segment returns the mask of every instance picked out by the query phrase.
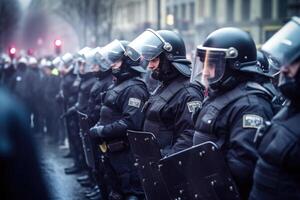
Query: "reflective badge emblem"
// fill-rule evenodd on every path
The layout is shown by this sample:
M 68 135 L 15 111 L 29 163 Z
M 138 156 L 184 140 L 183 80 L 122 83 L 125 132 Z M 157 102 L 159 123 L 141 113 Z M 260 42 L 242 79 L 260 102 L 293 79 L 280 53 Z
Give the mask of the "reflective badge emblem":
M 202 102 L 200 101 L 190 101 L 192 102 L 187 102 L 187 104 L 189 112 L 193 112 L 197 109 L 195 108 L 202 108 Z
M 141 104 L 141 100 L 136 98 L 129 98 L 129 100 L 128 105 L 131 106 L 138 108 L 139 108 Z
M 263 125 L 263 118 L 257 115 L 249 114 L 245 114 L 247 115 L 243 115 L 243 128 L 256 128 L 256 129 Z

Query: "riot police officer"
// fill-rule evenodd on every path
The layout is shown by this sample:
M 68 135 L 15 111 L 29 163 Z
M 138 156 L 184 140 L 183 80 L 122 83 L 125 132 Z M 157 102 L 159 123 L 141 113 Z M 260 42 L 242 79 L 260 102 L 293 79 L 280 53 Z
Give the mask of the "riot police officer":
M 112 75 L 112 71 L 110 67 L 106 63 L 103 59 L 104 59 L 105 55 L 109 53 L 109 50 L 105 48 L 102 48 L 92 56 L 92 60 L 91 63 L 93 66 L 94 73 L 97 80 L 91 88 L 88 103 L 88 113 L 89 119 L 91 126 L 95 125 L 99 119 L 100 108 L 101 102 L 101 94 L 105 92 L 112 83 L 113 78 Z
M 29 57 L 28 60 L 28 83 L 31 89 L 31 90 L 27 92 L 31 95 L 30 96 L 29 100 L 30 100 L 29 108 L 33 115 L 33 123 L 34 127 L 33 128 L 33 132 L 36 134 L 41 134 L 43 131 L 43 123 L 41 120 L 42 118 L 40 117 L 42 108 L 41 109 L 42 106 L 40 100 L 41 95 L 42 97 L 41 71 L 38 67 L 38 63 L 36 58 L 34 57 Z
M 186 57 L 185 45 L 183 39 L 175 32 L 167 30 L 162 30 L 156 31 L 148 29 L 140 35 L 128 45 L 127 52 L 128 56 L 133 60 L 144 59 L 149 62 L 148 67 L 152 72 L 150 75 L 161 83 L 152 94 L 143 109 L 145 116 L 143 130 L 154 134 L 158 141 L 163 156 L 168 155 L 192 146 L 193 126 L 190 119 L 192 114 L 197 107 L 201 107 L 203 96 L 202 89 L 199 84 L 192 84 L 188 81 L 191 74 L 190 66 L 190 62 Z
M 300 32 L 300 18 L 295 17 L 265 43 L 262 48 L 266 52 L 280 62 L 281 66 L 281 73 L 278 86 L 280 90 L 290 102 L 272 119 L 271 123 L 267 123 L 257 132 L 258 137 L 262 137 L 259 147 L 259 153 L 260 157 L 255 168 L 254 178 L 254 182 L 250 196 L 250 199 L 300 199 L 300 183 L 299 170 L 300 164 L 299 160 L 300 150 L 300 130 L 298 124 L 300 120 L 300 108 L 299 104 L 300 96 L 300 43 L 298 39 Z
M 272 102 L 274 110 L 274 114 L 278 112 L 281 109 L 285 102 L 285 98 L 284 97 L 279 90 L 276 84 L 275 84 L 277 76 L 277 72 L 273 72 L 277 67 L 273 61 L 275 59 L 272 59 L 259 49 L 257 52 L 257 59 L 259 67 L 262 68 L 263 72 L 262 74 L 257 74 L 256 78 L 255 76 L 256 81 L 260 83 L 264 88 L 268 90 L 273 97 Z
M 102 94 L 106 92 L 109 86 L 113 83 L 112 80 L 113 80 L 112 71 L 105 61 L 105 56 L 111 53 L 110 44 L 109 44 L 104 47 L 99 49 L 99 47 L 95 53 L 89 53 L 87 60 L 91 63 L 95 76 L 97 79 L 93 85 L 90 91 L 87 110 L 87 119 L 88 129 L 95 125 L 98 121 L 100 116 L 101 100 Z M 107 190 L 104 179 L 105 170 L 101 164 L 101 158 L 102 154 L 98 148 L 99 142 L 97 139 L 92 139 L 87 133 L 85 136 L 85 148 L 87 165 L 90 167 L 92 176 L 90 175 L 87 179 L 94 179 L 97 184 L 96 185 L 91 192 L 90 192 L 85 195 L 91 199 L 97 199 L 97 197 L 108 198 Z M 80 179 L 84 181 L 83 177 Z
M 9 89 L 12 89 L 13 83 L 13 76 L 16 70 L 12 61 L 8 55 L 4 54 L 1 56 L 0 71 L 0 84 L 5 86 Z
M 74 57 L 70 54 L 66 53 L 62 58 L 62 65 L 60 68 L 60 73 L 62 81 L 61 81 L 59 94 L 57 94 L 56 98 L 58 102 L 62 103 L 63 112 L 66 113 L 68 109 L 74 105 L 76 103 L 78 94 L 79 84 L 75 84 L 77 79 L 77 72 L 76 74 L 74 68 L 75 62 Z M 77 150 L 75 146 L 76 134 L 78 134 L 74 131 L 78 129 L 74 128 L 77 126 L 74 121 L 76 121 L 73 116 L 69 115 L 64 118 L 64 125 L 66 129 L 66 132 L 69 144 L 69 152 L 63 157 L 73 157 L 76 163 L 77 163 L 76 158 L 76 152 Z
M 223 152 L 225 158 L 233 177 L 236 182 L 242 198 L 246 199 L 250 191 L 252 183 L 252 177 L 257 157 L 257 150 L 254 142 L 253 142 L 257 128 L 273 116 L 273 110 L 271 102 L 273 96 L 266 89 L 256 82 L 255 78 L 257 74 L 263 73 L 262 68 L 258 67 L 255 43 L 249 34 L 237 28 L 221 28 L 211 33 L 206 39 L 202 45 L 197 47 L 196 60 L 193 70 L 192 81 L 200 81 L 205 85 L 208 95 L 201 110 L 193 118 L 196 131 L 194 137 L 194 144 L 199 144 L 208 141 L 212 141 L 216 143 Z
M 127 129 L 140 130 L 143 122 L 143 114 L 141 113 L 141 109 L 144 103 L 148 98 L 148 93 L 147 88 L 144 82 L 140 77 L 145 71 L 140 65 L 139 61 L 134 61 L 125 55 L 124 54 L 128 42 L 115 40 L 110 44 L 112 50 L 107 54 L 103 58 L 106 64 L 112 68 L 112 73 L 115 78 L 115 81 L 102 97 L 103 101 L 100 110 L 100 119 L 96 126 L 90 129 L 90 135 L 95 138 L 99 138 L 105 142 L 101 148 L 103 154 L 108 157 L 108 163 L 112 168 L 112 173 L 109 172 L 109 184 L 110 190 L 109 199 L 133 199 L 142 198 L 143 194 L 137 174 L 136 168 L 133 165 L 133 157 L 130 151 L 126 135 Z M 105 168 L 107 174 L 110 169 Z

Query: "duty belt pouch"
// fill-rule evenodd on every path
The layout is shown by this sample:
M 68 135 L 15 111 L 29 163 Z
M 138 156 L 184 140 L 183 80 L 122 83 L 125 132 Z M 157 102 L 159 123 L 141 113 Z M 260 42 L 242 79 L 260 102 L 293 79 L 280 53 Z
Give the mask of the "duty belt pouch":
M 126 149 L 127 149 L 128 146 L 126 142 L 122 141 L 115 141 L 117 142 L 112 142 L 107 144 L 107 149 L 108 147 L 109 152 L 117 152 L 122 151 Z

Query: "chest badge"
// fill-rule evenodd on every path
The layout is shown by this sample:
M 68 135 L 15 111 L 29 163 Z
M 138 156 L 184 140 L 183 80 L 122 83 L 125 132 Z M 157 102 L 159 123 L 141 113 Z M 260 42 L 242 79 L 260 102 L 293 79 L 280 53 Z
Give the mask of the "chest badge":
M 190 101 L 192 102 L 187 102 L 187 105 L 189 112 L 194 113 L 197 108 L 201 108 L 202 106 L 202 102 L 200 101 Z
M 141 104 L 141 100 L 136 98 L 129 98 L 128 105 L 131 106 L 138 108 L 140 108 Z
M 257 115 L 251 114 L 246 114 L 244 115 L 243 116 L 243 128 L 256 128 L 256 129 L 263 125 L 263 121 L 264 121 L 262 117 Z

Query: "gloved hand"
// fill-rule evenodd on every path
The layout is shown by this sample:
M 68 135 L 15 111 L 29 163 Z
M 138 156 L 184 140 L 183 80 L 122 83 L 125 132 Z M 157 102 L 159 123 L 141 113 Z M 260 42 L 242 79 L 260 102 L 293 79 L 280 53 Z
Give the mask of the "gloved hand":
M 89 129 L 89 133 L 91 137 L 104 137 L 103 134 L 103 132 L 104 126 L 100 125 L 97 125 Z
M 77 107 L 73 106 L 69 108 L 68 109 L 65 113 L 60 116 L 60 119 L 64 119 L 64 118 L 72 115 L 76 113 L 76 108 Z

